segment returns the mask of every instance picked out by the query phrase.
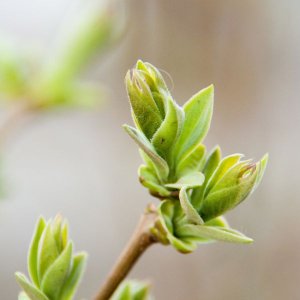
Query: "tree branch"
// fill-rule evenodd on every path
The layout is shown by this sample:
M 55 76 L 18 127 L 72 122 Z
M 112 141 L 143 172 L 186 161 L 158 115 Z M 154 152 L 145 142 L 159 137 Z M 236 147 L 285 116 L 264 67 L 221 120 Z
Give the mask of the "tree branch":
M 157 219 L 157 213 L 154 206 L 149 206 L 146 212 L 142 216 L 138 224 L 134 233 L 109 274 L 103 284 L 96 296 L 95 295 L 94 300 L 108 300 L 112 295 L 122 281 L 130 271 L 136 262 L 149 246 L 157 242 L 156 238 L 152 234 L 149 229 L 154 226 L 155 222 Z

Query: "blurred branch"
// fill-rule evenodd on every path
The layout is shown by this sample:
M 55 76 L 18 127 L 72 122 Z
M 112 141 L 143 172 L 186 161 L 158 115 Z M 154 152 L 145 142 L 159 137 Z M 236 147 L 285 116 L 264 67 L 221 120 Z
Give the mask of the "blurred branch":
M 15 106 L 13 111 L 0 123 L 0 144 L 2 144 L 7 137 L 20 123 L 20 122 L 38 109 L 38 107 L 27 101 L 25 103 L 25 101 L 22 103 L 17 103 L 20 104 Z
M 58 55 L 52 53 L 49 58 L 41 62 L 36 71 L 32 67 L 30 61 L 22 52 L 18 51 L 18 47 L 14 47 L 5 41 L 0 40 L 0 89 L 1 99 L 13 106 L 13 111 L 0 125 L 0 144 L 5 138 L 12 129 L 27 115 L 34 111 L 40 111 L 57 107 L 69 107 L 67 108 L 79 107 L 90 108 L 95 106 L 106 94 L 105 87 L 97 82 L 81 81 L 80 76 L 82 73 L 91 63 L 96 56 L 100 56 L 120 39 L 124 32 L 124 23 L 121 18 L 120 9 L 115 5 L 110 4 L 103 8 L 95 7 L 89 10 L 88 14 L 82 17 L 80 24 L 65 38 L 66 42 L 61 45 Z M 68 23 L 69 27 L 73 24 Z

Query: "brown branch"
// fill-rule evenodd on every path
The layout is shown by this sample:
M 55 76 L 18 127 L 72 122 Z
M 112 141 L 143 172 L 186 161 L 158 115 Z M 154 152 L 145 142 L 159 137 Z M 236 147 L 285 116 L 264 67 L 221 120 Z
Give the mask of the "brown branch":
M 138 224 L 134 233 L 109 274 L 103 284 L 96 296 L 95 295 L 94 300 L 108 300 L 112 295 L 122 281 L 130 271 L 136 262 L 139 258 L 145 251 L 148 247 L 157 241 L 153 235 L 151 234 L 150 229 L 154 225 L 157 218 L 157 214 L 153 207 L 149 207 L 147 211 L 143 214 Z

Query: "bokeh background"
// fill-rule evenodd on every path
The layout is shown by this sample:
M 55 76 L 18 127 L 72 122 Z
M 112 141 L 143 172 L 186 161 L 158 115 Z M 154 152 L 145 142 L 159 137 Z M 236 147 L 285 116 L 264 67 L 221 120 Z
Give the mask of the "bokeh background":
M 95 61 L 84 77 L 106 83 L 110 97 L 96 110 L 57 110 L 38 115 L 26 122 L 11 134 L 2 151 L 2 166 L 7 193 L 0 205 L 0 299 L 16 299 L 19 290 L 13 275 L 16 270 L 25 271 L 28 245 L 36 219 L 41 214 L 48 218 L 60 212 L 67 217 L 71 225 L 71 233 L 77 249 L 89 251 L 88 267 L 77 298 L 91 299 L 129 237 L 142 210 L 152 199 L 137 180 L 137 168 L 141 162 L 137 148 L 121 128 L 122 123 L 132 123 L 123 82 L 125 72 L 140 58 L 150 62 L 171 75 L 172 80 L 166 76 L 175 98 L 181 104 L 197 91 L 211 83 L 216 86 L 215 105 L 212 127 L 205 141 L 209 148 L 217 144 L 221 145 L 224 155 L 239 152 L 258 159 L 268 150 L 270 159 L 264 180 L 254 195 L 227 216 L 231 224 L 256 240 L 250 247 L 219 243 L 200 247 L 195 253 L 188 255 L 177 254 L 171 247 L 156 246 L 150 249 L 134 269 L 129 277 L 153 280 L 153 293 L 157 299 L 221 300 L 225 299 L 244 300 L 265 300 L 300 299 L 299 283 L 300 275 L 299 177 L 300 81 L 300 36 L 299 1 L 207 0 L 174 1 L 170 0 L 130 0 L 121 2 L 128 15 L 127 30 L 122 40 L 101 59 Z M 40 53 L 49 53 L 58 33 L 70 14 L 79 14 L 89 1 L 69 0 L 0 0 L 0 33 L 12 38 L 22 47 L 39 48 Z

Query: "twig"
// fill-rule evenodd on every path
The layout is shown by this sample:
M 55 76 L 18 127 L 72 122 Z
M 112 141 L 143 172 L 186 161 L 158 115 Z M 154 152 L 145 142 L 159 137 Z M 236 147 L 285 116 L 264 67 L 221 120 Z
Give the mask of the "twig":
M 97 294 L 94 298 L 94 300 L 108 300 L 112 295 L 122 281 L 130 271 L 138 259 L 145 251 L 148 247 L 157 241 L 153 235 L 151 234 L 150 229 L 154 224 L 157 218 L 157 214 L 153 207 L 149 206 L 148 210 L 143 214 L 137 226 L 135 231 L 132 236 L 127 245 L 123 251 Z

